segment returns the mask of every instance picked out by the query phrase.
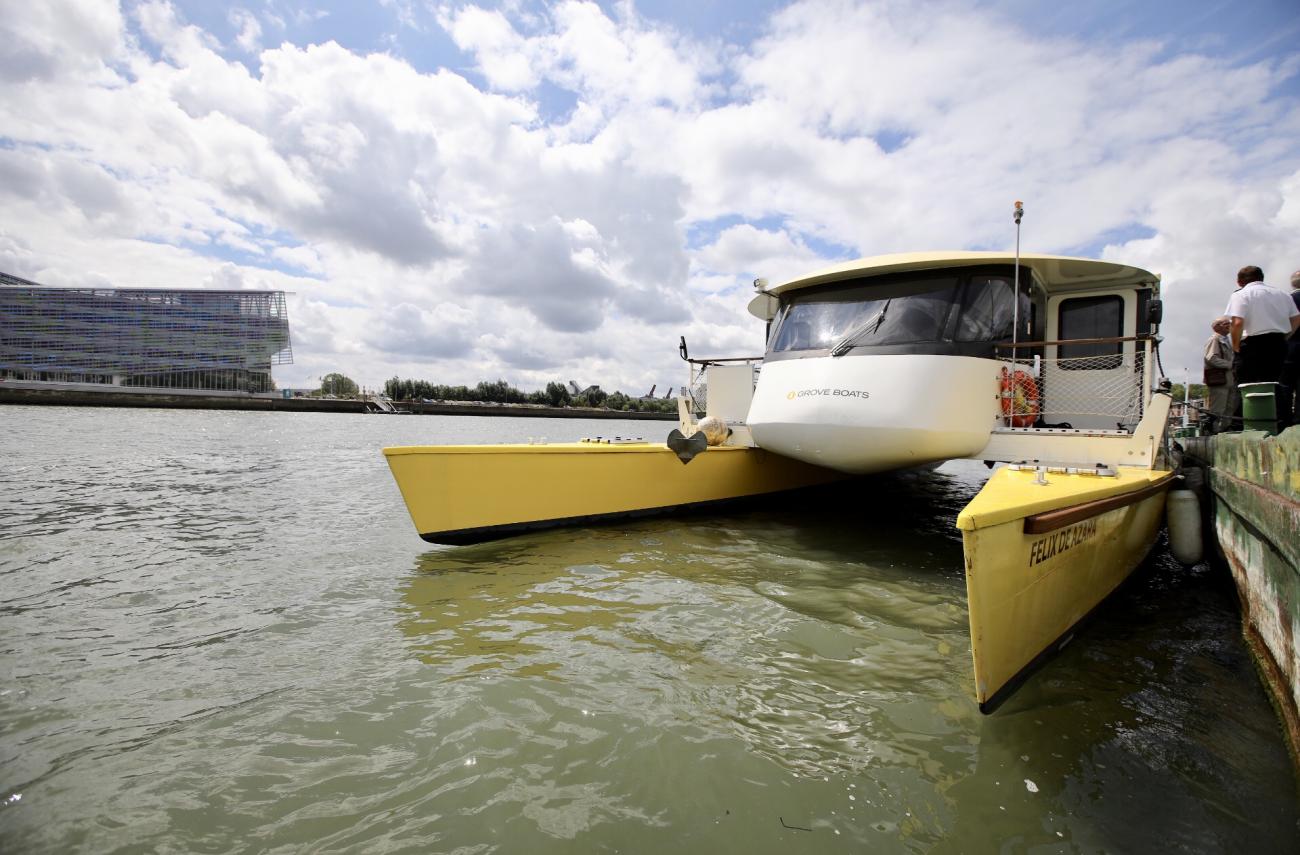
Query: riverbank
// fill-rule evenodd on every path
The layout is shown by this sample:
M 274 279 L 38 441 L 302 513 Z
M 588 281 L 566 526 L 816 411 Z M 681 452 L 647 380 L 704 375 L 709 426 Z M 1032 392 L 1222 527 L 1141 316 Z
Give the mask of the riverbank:
M 364 399 L 288 398 L 273 393 L 255 394 L 232 392 L 165 392 L 154 389 L 115 388 L 111 391 L 71 385 L 5 382 L 0 382 L 0 404 L 94 407 L 113 407 L 296 412 L 364 413 L 379 412 L 373 403 Z M 443 401 L 439 402 L 397 402 L 397 407 L 412 414 L 551 418 L 677 421 L 676 413 L 652 412 L 631 412 L 581 407 L 551 407 L 543 405 Z

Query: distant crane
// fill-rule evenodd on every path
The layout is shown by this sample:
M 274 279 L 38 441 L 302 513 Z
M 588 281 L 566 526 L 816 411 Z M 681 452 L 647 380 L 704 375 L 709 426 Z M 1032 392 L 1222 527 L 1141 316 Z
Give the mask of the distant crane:
M 570 379 L 569 384 L 572 395 L 576 397 L 593 393 L 599 393 L 601 390 L 599 385 L 595 385 L 589 386 L 584 389 L 580 389 L 576 382 Z

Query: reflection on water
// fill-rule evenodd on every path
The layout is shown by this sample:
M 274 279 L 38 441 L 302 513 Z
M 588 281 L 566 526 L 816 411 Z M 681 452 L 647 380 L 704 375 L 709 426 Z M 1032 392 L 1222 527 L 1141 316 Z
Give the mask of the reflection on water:
M 978 469 L 953 464 L 953 471 L 866 481 L 815 497 L 811 506 L 591 529 L 579 537 L 550 534 L 421 555 L 402 591 L 399 624 L 424 662 L 460 679 L 522 680 L 574 720 L 594 743 L 611 737 L 607 723 L 657 744 L 660 766 L 706 770 L 714 760 L 757 762 L 778 773 L 785 819 L 846 843 L 965 852 L 1001 840 L 1013 849 L 1037 846 L 1148 852 L 1171 840 L 1194 852 L 1248 846 L 1284 851 L 1296 841 L 1295 812 L 1289 800 L 1272 830 L 1255 825 L 1243 784 L 1263 795 L 1270 779 L 1293 791 L 1286 758 L 1260 755 L 1271 723 L 1237 637 L 1227 589 L 1204 567 L 1191 576 L 1165 559 L 1154 561 L 1080 639 L 993 717 L 979 716 L 973 702 L 959 539 L 950 522 L 982 477 Z M 1206 681 L 1261 715 L 1249 726 L 1203 702 Z M 771 849 L 770 831 L 729 826 L 726 839 Z M 715 783 L 725 791 L 748 788 L 744 779 Z M 1207 828 L 1206 813 L 1237 818 Z M 574 745 L 562 739 L 550 748 L 570 752 Z
M 424 554 L 404 590 L 401 626 L 424 661 L 459 679 L 486 674 L 548 677 L 584 699 L 582 704 L 660 728 L 682 723 L 740 739 L 771 762 L 809 776 L 856 771 L 889 753 L 872 735 L 893 702 L 924 697 L 938 703 L 969 688 L 963 581 L 946 565 L 942 572 L 913 571 L 912 580 L 889 549 L 828 556 L 833 547 L 813 531 L 803 533 L 822 544 L 809 555 L 791 555 L 782 543 L 796 526 L 782 514 L 766 513 L 688 521 L 660 521 L 590 531 L 583 538 L 539 537 Z
M 377 449 L 385 444 L 512 440 L 542 432 L 524 421 L 5 408 L 0 479 L 0 850 L 581 852 L 586 851 L 1296 851 L 1295 785 L 1278 727 L 1240 640 L 1229 582 L 1204 566 L 1189 574 L 1159 557 L 1052 663 L 989 718 L 975 710 L 956 514 L 987 473 L 979 464 L 949 464 L 933 472 L 874 479 L 729 512 L 530 535 L 493 544 L 430 549 L 416 537 Z M 623 427 L 563 425 L 577 436 Z

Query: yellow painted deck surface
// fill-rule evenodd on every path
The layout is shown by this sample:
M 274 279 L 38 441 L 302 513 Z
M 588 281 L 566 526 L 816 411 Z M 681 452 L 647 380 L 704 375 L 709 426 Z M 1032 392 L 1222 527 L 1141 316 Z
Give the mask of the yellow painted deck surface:
M 763 494 L 843 479 L 843 475 L 756 449 L 729 447 L 710 448 L 685 465 L 662 443 L 604 445 L 587 442 L 539 445 L 425 446 L 385 448 L 385 455 L 415 525 L 420 535 L 623 513 Z
M 1120 467 L 1116 476 L 1047 474 L 1048 486 L 1035 484 L 1036 472 L 1002 468 L 995 471 L 981 491 L 960 513 L 956 525 L 963 531 L 985 528 L 1032 515 L 1140 490 L 1171 475 L 1168 471 Z
M 1042 534 L 1025 534 L 1024 517 L 1130 492 L 1171 479 L 1170 471 L 1122 470 L 1116 479 L 1086 475 L 1047 474 L 1048 486 L 1032 484 L 1036 473 L 1000 469 L 957 519 L 963 533 L 969 614 L 977 698 L 982 705 L 1067 632 L 1121 584 L 1149 552 L 1162 519 L 1166 492 L 1162 490 L 1136 502 Z

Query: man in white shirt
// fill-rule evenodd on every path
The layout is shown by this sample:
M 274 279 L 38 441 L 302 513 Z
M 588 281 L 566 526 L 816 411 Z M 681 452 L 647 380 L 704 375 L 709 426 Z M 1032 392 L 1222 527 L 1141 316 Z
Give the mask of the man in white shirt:
M 1236 370 L 1237 384 L 1259 382 L 1280 382 L 1287 349 L 1287 337 L 1300 326 L 1300 311 L 1287 293 L 1265 284 L 1262 270 L 1256 266 L 1242 267 L 1237 276 L 1238 290 L 1230 299 L 1225 314 L 1231 322 L 1230 336 L 1234 352 L 1239 354 Z M 1287 386 L 1278 402 L 1279 415 L 1284 425 L 1291 422 L 1290 390 Z

